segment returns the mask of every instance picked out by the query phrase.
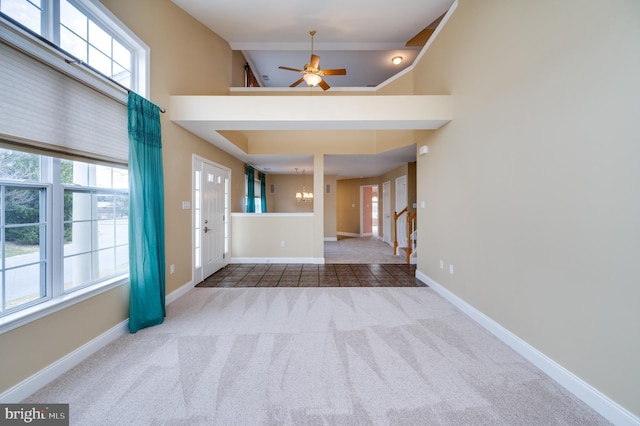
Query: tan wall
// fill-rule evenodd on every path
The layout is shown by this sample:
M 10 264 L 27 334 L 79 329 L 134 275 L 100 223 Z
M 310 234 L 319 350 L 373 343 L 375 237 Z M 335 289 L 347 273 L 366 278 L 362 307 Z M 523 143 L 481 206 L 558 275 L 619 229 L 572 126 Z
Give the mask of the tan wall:
M 0 335 L 0 358 L 2 362 L 0 378 L 0 394 L 16 385 L 105 332 L 128 319 L 129 285 L 122 285 L 92 298 Z
M 282 175 L 268 174 L 266 177 L 267 201 L 267 211 L 271 213 L 296 212 L 313 212 L 313 202 L 297 202 L 295 197 L 296 193 L 302 191 L 303 180 L 301 175 Z M 313 192 L 313 184 L 314 182 L 313 175 L 306 175 L 304 179 L 307 192 Z M 271 184 L 275 185 L 275 194 L 270 192 Z
M 640 107 L 640 58 L 638 54 L 640 2 L 583 0 L 527 2 L 463 0 L 415 72 L 416 94 L 452 93 L 455 107 L 455 119 L 440 130 L 422 135 L 430 153 L 418 159 L 418 200 L 426 201 L 426 208 L 417 211 L 429 219 L 419 223 L 418 269 L 637 416 L 640 412 L 638 388 L 640 381 L 640 288 L 637 264 L 640 257 L 640 166 L 640 127 L 636 124 Z M 438 267 L 440 259 L 455 266 L 452 276 Z
M 324 237 L 330 239 L 337 238 L 337 180 L 335 175 L 324 175 Z M 328 194 L 326 191 L 327 185 L 329 185 L 330 191 Z
M 232 50 L 231 76 L 231 87 L 245 87 L 245 65 L 247 62 L 242 52 L 242 51 Z
M 313 244 L 313 224 L 314 218 L 312 213 L 284 213 L 248 214 L 236 213 L 231 216 L 231 260 L 236 262 L 245 260 L 262 262 L 268 259 L 272 262 L 284 261 L 288 263 L 292 259 L 301 258 L 305 263 L 312 262 L 314 257 Z

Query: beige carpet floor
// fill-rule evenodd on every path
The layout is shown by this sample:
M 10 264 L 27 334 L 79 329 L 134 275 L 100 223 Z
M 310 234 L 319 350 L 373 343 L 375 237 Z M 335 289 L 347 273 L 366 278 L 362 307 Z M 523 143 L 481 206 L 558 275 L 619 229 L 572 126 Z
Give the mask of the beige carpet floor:
M 169 306 L 165 323 L 121 338 L 24 401 L 32 403 L 70 403 L 70 425 L 383 425 L 605 425 L 604 419 L 429 288 L 195 288 Z
M 325 263 L 376 263 L 383 264 L 387 263 L 392 264 L 406 264 L 406 251 L 400 250 L 398 256 L 394 256 L 392 247 L 376 237 L 350 237 L 344 238 L 340 237 L 337 241 L 325 241 Z

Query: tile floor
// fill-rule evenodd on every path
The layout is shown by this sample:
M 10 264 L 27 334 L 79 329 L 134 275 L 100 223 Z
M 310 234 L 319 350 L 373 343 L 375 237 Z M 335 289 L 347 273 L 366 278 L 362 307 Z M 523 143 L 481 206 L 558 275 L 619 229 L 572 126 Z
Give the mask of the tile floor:
M 313 264 L 229 264 L 195 287 L 343 287 L 427 287 L 415 277 L 415 265 L 397 264 L 325 264 L 321 265 Z

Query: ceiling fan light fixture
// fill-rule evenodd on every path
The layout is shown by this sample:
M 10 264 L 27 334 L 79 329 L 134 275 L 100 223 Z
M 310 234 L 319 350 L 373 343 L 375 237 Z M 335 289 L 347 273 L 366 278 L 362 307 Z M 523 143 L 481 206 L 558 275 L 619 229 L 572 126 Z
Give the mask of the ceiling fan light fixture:
M 391 61 L 394 65 L 398 65 L 402 62 L 403 58 L 402 56 L 396 56 L 392 58 Z
M 308 73 L 303 76 L 304 81 L 310 86 L 315 86 L 319 84 L 322 80 L 322 79 L 319 75 L 310 73 Z

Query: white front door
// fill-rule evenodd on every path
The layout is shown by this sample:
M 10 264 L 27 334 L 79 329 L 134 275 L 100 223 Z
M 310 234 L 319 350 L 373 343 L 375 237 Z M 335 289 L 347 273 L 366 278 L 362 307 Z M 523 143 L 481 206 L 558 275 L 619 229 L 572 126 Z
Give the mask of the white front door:
M 202 253 L 203 277 L 206 278 L 225 266 L 225 182 L 228 172 L 209 163 L 203 163 L 202 206 Z
M 395 182 L 396 206 L 396 212 L 398 213 L 407 207 L 407 203 L 406 174 L 397 178 Z M 397 236 L 396 236 L 399 247 L 408 247 L 407 238 L 407 214 L 403 213 L 397 220 Z
M 390 181 L 383 182 L 383 195 L 382 199 L 383 205 L 383 241 L 391 245 L 391 218 L 390 195 Z
M 225 266 L 228 262 L 229 200 L 230 174 L 229 170 L 204 161 L 194 156 L 193 171 L 193 223 L 194 241 L 193 250 L 194 264 L 193 276 L 196 283 L 201 282 L 206 278 Z

